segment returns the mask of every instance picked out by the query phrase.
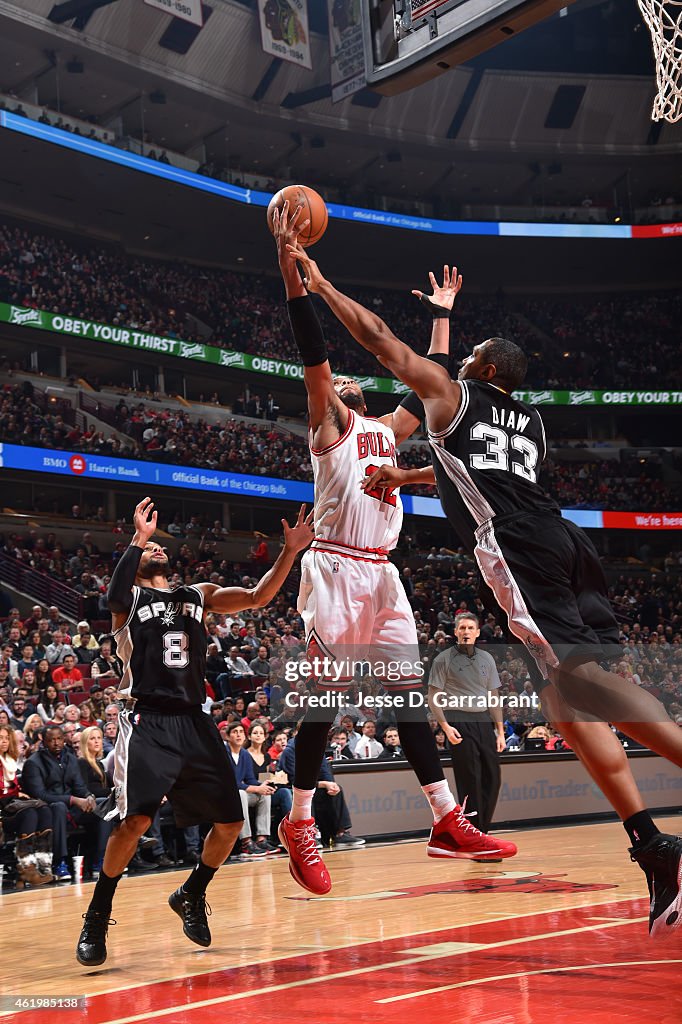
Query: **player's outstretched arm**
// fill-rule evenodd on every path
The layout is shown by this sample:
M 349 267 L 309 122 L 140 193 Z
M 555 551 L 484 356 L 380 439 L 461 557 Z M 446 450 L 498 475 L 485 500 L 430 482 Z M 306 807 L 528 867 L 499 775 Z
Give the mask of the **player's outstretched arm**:
M 296 522 L 292 528 L 283 518 L 284 545 L 275 563 L 253 588 L 221 588 L 212 584 L 199 584 L 205 595 L 205 612 L 233 613 L 270 604 L 283 585 L 299 552 L 307 547 L 313 539 L 313 511 L 305 517 L 305 503 L 300 509 Z
M 114 629 L 118 626 L 118 617 L 127 615 L 132 606 L 132 590 L 144 548 L 156 530 L 158 513 L 154 509 L 154 505 L 149 497 L 145 497 L 135 508 L 133 520 L 135 528 L 135 532 L 130 544 L 117 563 L 112 575 L 107 592 L 108 604 L 114 618 Z
M 433 272 L 428 272 L 433 291 L 430 296 L 417 289 L 412 291 L 433 318 L 431 338 L 427 358 L 449 371 L 450 339 L 450 318 L 455 299 L 462 286 L 462 276 L 458 274 L 457 268 L 445 265 L 443 269 L 443 284 L 439 285 Z M 393 430 L 398 445 L 411 436 L 425 417 L 425 410 L 422 401 L 414 391 L 409 391 L 394 411 L 379 419 Z
M 380 363 L 411 388 L 424 402 L 432 429 L 441 429 L 449 423 L 459 407 L 460 387 L 451 381 L 447 370 L 426 358 L 417 355 L 395 335 L 380 317 L 336 289 L 321 273 L 317 265 L 300 245 L 287 245 L 292 261 L 298 261 L 303 269 L 307 290 L 319 293 L 340 321 L 360 344 L 375 355 Z
M 273 229 L 277 246 L 278 260 L 285 285 L 290 326 L 304 366 L 304 379 L 308 396 L 309 417 L 314 446 L 319 449 L 334 443 L 346 429 L 349 412 L 336 393 L 322 328 L 309 295 L 301 280 L 296 264 L 288 257 L 287 244 L 297 244 L 298 234 L 309 222 L 300 220 L 302 207 L 290 212 L 288 202 L 284 202 L 282 211 L 275 209 L 273 216 Z

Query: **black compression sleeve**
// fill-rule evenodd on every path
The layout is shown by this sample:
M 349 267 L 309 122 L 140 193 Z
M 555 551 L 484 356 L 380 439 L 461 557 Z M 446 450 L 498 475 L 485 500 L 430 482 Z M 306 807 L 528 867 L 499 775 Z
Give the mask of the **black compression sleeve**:
M 143 549 L 135 545 L 130 545 L 123 554 L 117 563 L 111 578 L 107 593 L 108 602 L 110 610 L 115 613 L 127 613 L 132 606 L 132 590 L 142 554 Z
M 399 404 L 407 410 L 407 411 L 421 421 L 425 418 L 425 411 L 422 401 L 414 391 L 409 391 Z M 441 365 L 447 370 L 449 367 L 449 355 L 445 353 L 429 354 L 426 358 Z
M 315 311 L 313 303 L 309 295 L 299 297 L 288 300 L 287 304 L 290 323 L 294 339 L 301 355 L 301 360 L 304 366 L 316 366 L 325 362 L 328 357 L 327 349 L 321 325 Z

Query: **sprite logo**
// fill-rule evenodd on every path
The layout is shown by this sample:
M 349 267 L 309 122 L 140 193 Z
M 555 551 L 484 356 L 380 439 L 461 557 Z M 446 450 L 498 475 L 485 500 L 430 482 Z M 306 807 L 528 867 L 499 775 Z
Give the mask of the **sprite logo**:
M 536 405 L 552 403 L 554 398 L 552 390 L 546 390 L 544 391 L 532 391 L 528 393 L 528 400 L 529 404 Z
M 595 398 L 594 391 L 587 391 L 569 392 L 569 405 L 581 405 L 589 403 L 594 403 Z
M 401 381 L 394 380 L 392 383 L 392 394 L 402 394 L 406 393 L 410 390 L 407 385 Z
M 205 350 L 203 344 L 189 344 L 181 341 L 180 352 L 179 354 L 181 358 L 186 358 L 190 359 L 194 358 L 205 359 Z
M 220 366 L 230 366 L 245 367 L 245 358 L 243 353 L 232 351 L 226 351 L 222 350 L 220 356 Z
M 26 326 L 33 325 L 40 327 L 42 326 L 42 314 L 39 310 L 28 308 L 24 308 L 12 306 L 8 323 Z
M 354 379 L 361 389 L 374 389 L 376 386 L 376 377 L 366 376 L 364 377 L 354 377 Z

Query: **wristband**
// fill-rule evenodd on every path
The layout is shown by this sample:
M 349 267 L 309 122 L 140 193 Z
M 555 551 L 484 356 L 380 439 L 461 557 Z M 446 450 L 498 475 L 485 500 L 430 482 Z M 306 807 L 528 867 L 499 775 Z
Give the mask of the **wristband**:
M 328 360 L 328 354 L 322 328 L 309 295 L 305 295 L 287 301 L 288 312 L 292 333 L 304 366 L 317 366 Z
M 450 319 L 452 311 L 453 310 L 437 304 L 427 296 L 422 293 L 419 297 L 420 301 L 431 314 L 434 319 Z

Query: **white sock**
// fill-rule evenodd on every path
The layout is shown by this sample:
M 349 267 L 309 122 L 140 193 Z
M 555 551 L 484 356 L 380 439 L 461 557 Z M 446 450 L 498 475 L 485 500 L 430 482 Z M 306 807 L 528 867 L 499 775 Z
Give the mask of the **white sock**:
M 456 807 L 456 801 L 449 787 L 447 780 L 443 779 L 428 785 L 421 787 L 430 804 L 432 811 L 435 823 L 437 823 Z
M 289 814 L 290 821 L 294 822 L 312 818 L 312 800 L 316 790 L 305 790 L 293 787 L 293 799 L 292 808 Z

